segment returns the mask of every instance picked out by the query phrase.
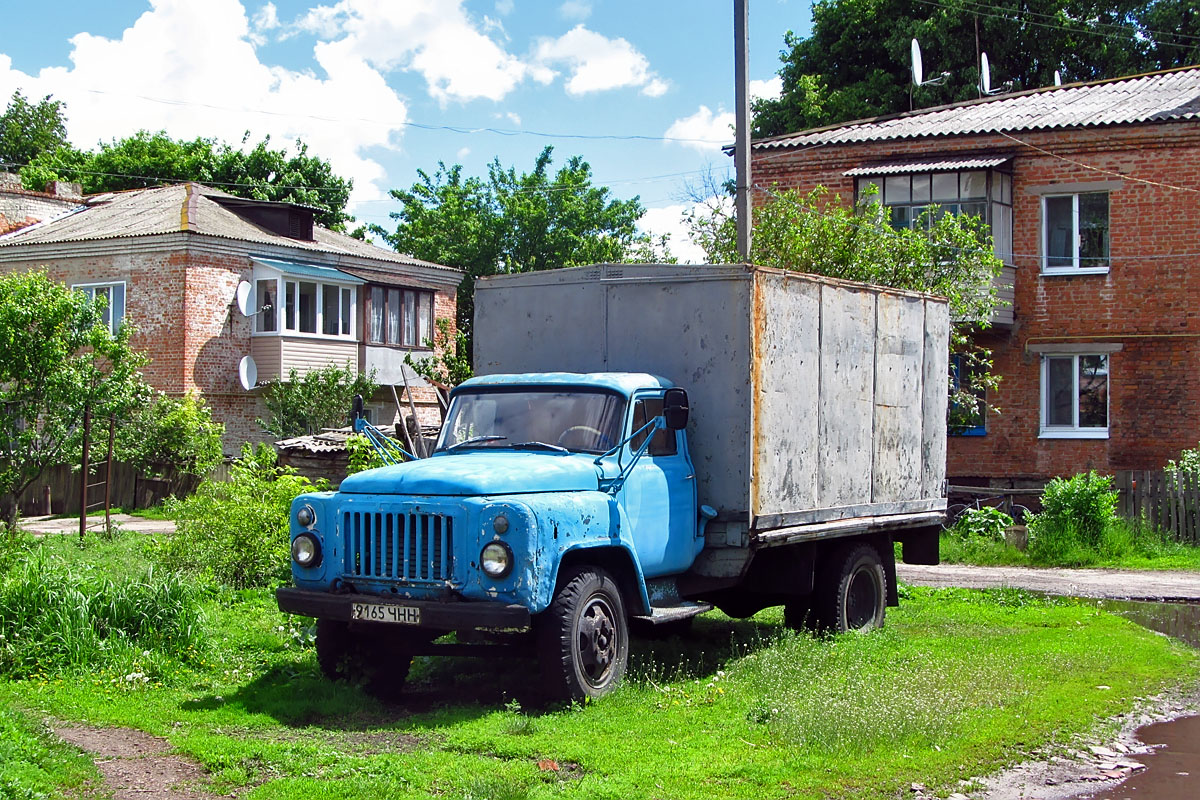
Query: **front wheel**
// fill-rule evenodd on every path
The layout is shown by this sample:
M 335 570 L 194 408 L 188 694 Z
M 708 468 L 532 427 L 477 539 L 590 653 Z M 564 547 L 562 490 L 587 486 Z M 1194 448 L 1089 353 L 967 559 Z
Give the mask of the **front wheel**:
M 887 582 L 882 561 L 876 548 L 867 544 L 847 545 L 834 552 L 828 561 L 820 589 L 818 618 L 823 628 L 831 632 L 864 631 L 882 627 L 886 608 Z
M 601 569 L 577 568 L 563 574 L 550 607 L 541 615 L 537 626 L 538 652 L 544 679 L 552 696 L 562 701 L 580 701 L 603 696 L 612 690 L 624 674 L 628 659 L 629 640 L 628 623 L 619 589 L 611 577 Z

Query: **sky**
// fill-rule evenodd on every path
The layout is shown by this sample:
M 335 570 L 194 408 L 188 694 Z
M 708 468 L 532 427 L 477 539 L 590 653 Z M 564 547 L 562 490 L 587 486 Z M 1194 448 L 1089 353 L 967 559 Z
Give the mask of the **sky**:
M 0 104 L 18 90 L 34 101 L 48 95 L 65 102 L 69 138 L 82 149 L 144 130 L 164 130 L 175 138 L 211 137 L 252 146 L 268 134 L 274 146 L 291 146 L 298 137 L 355 185 L 349 210 L 359 221 L 393 228 L 391 188 L 407 188 L 440 163 L 463 165 L 465 175 L 485 175 L 491 160 L 527 172 L 544 146 L 553 145 L 555 167 L 576 154 L 592 165 L 594 180 L 623 200 L 637 196 L 648 211 L 641 224 L 646 231 L 671 234 L 670 248 L 684 261 L 700 255 L 687 239 L 679 220 L 708 174 L 723 179 L 733 166 L 719 148 L 733 141 L 733 0 L 338 0 L 322 4 L 309 0 L 62 0 L 49 7 L 3 0 L 5 25 L 0 33 Z M 811 0 L 755 0 L 749 4 L 751 94 L 777 95 L 779 58 L 786 30 L 806 36 L 811 26 Z

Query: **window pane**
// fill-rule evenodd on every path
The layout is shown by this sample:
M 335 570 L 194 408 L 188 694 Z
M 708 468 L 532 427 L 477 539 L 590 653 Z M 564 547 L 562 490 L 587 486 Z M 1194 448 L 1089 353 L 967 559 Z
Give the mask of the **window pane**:
M 879 185 L 879 180 L 875 178 L 860 178 L 857 182 L 856 188 L 858 200 L 866 199 L 873 186 L 876 192 L 870 198 L 875 202 L 882 202 L 882 198 L 881 189 Z
M 418 344 L 416 337 L 416 293 L 412 291 L 404 291 L 404 298 L 403 323 L 404 328 L 403 333 L 403 344 L 407 346 L 413 346 Z
M 273 279 L 267 280 L 258 280 L 256 284 L 256 303 L 259 308 L 256 317 L 257 331 L 262 332 L 273 332 L 277 330 L 278 320 L 278 311 L 276 304 L 277 281 Z
M 351 335 L 351 311 L 353 303 L 354 290 L 347 288 L 341 288 L 341 326 L 340 331 L 342 335 Z
M 889 209 L 890 214 L 889 219 L 890 225 L 895 229 L 902 229 L 910 226 L 910 208 L 906 206 L 894 206 Z
M 322 332 L 327 335 L 335 336 L 339 334 L 340 328 L 340 287 L 322 284 Z
M 380 343 L 384 342 L 385 296 L 385 291 L 382 287 L 374 286 L 370 288 L 370 314 L 369 341 Z
M 1047 425 L 1066 426 L 1070 427 L 1074 425 L 1074 359 L 1070 357 L 1061 357 L 1057 358 L 1048 358 L 1047 381 Z
M 905 203 L 909 202 L 911 198 L 909 180 L 909 176 L 890 176 L 885 178 L 884 191 L 884 202 L 889 205 L 897 203 Z
M 317 311 L 317 284 L 312 282 L 300 282 L 298 291 L 299 307 L 299 332 L 317 333 L 316 321 Z
M 1003 191 L 1001 201 L 1011 206 L 1013 204 L 1012 191 L 1012 179 L 1010 175 L 1004 174 L 999 174 Z
M 1107 355 L 1088 355 L 1079 357 L 1079 424 L 1081 428 L 1107 428 L 1108 395 L 1107 397 L 1108 380 Z
M 937 173 L 932 176 L 932 186 L 933 200 L 936 202 L 958 199 L 958 173 Z
M 433 316 L 433 294 L 426 292 L 421 292 L 419 296 L 418 323 L 418 344 L 425 347 L 427 342 L 432 342 L 433 336 L 432 330 Z
M 1108 193 L 1089 193 L 1079 195 L 1080 225 L 1080 266 L 1107 266 L 1109 262 L 1109 226 Z
M 120 327 L 123 321 L 125 310 L 125 288 L 124 284 L 117 284 L 112 287 L 111 298 L 111 308 L 112 328 L 115 333 Z
M 998 257 L 1007 264 L 1013 264 L 1012 235 L 1012 207 L 993 202 L 992 207 L 993 218 L 992 223 L 992 232 L 995 252 Z
M 634 409 L 633 420 L 633 430 L 635 431 L 647 424 L 649 420 L 661 415 L 663 410 L 663 400 L 659 398 L 651 398 L 637 401 Z M 676 454 L 677 449 L 675 432 L 667 429 L 655 431 L 646 453 L 651 456 L 670 455 Z M 637 451 L 645 441 L 648 432 L 644 432 L 631 440 L 630 447 L 633 452 Z
M 1047 267 L 1074 266 L 1073 207 L 1073 196 L 1047 197 L 1044 202 L 1045 216 L 1045 251 Z
M 978 203 L 962 203 L 959 209 L 959 213 L 970 216 L 980 217 L 981 219 L 984 216 L 986 208 L 986 204 L 977 202 Z
M 400 332 L 401 314 L 400 291 L 396 289 L 388 289 L 387 320 L 387 340 L 389 344 L 399 344 L 401 340 Z
M 912 177 L 912 200 L 915 202 L 929 202 L 931 198 L 931 179 L 929 174 L 917 175 Z
M 112 328 L 112 316 L 111 287 L 103 286 L 105 287 L 94 287 L 92 291 L 93 301 L 103 305 L 102 319 L 106 327 Z
M 984 171 L 973 171 L 960 174 L 960 193 L 961 197 L 966 198 L 978 199 L 987 197 L 987 190 L 986 181 L 987 173 Z
M 296 283 L 293 281 L 286 281 L 286 328 L 293 331 L 297 329 L 296 316 Z

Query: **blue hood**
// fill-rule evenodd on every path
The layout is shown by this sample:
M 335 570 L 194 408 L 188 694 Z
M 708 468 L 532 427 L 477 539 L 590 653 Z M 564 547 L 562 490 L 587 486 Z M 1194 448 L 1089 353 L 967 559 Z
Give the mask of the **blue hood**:
M 600 473 L 591 456 L 572 456 L 507 450 L 498 452 L 473 452 L 442 455 L 359 473 L 344 480 L 338 490 L 347 493 L 465 496 L 497 495 L 538 492 L 597 490 Z

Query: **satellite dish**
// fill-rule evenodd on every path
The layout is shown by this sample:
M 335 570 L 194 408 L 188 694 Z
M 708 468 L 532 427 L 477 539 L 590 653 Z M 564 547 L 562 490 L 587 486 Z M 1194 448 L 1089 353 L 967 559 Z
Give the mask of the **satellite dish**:
M 247 391 L 254 389 L 257 383 L 257 368 L 256 363 L 252 357 L 248 355 L 239 360 L 238 373 L 239 380 L 243 388 Z
M 1062 81 L 1061 73 L 1059 70 L 1055 70 L 1054 75 L 1054 86 L 1062 86 Z
M 916 38 L 911 39 L 911 65 L 912 77 L 914 85 L 918 87 L 922 85 L 924 76 L 923 63 L 920 47 Z
M 235 299 L 239 312 L 244 316 L 249 316 L 254 313 L 252 299 L 252 285 L 247 281 L 244 280 L 239 282 L 236 290 Z
M 980 78 L 980 86 L 981 92 L 984 96 L 991 94 L 990 65 L 987 53 L 983 52 L 981 55 Z

